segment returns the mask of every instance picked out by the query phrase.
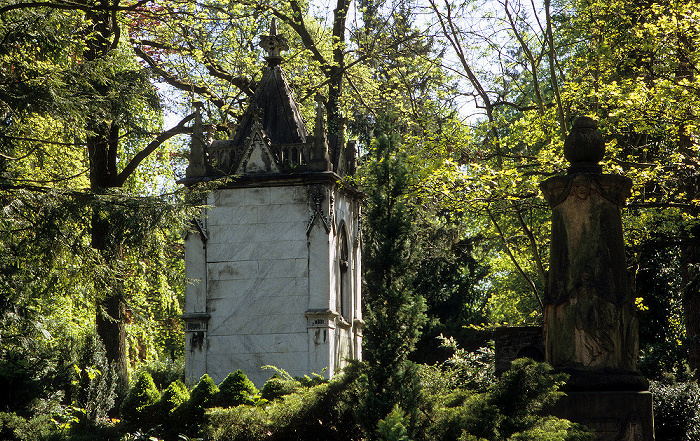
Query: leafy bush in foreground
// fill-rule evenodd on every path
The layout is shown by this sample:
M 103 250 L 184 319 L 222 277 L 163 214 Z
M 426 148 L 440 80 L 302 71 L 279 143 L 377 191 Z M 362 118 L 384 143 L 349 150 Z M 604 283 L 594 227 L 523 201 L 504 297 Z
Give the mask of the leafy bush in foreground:
M 209 375 L 205 374 L 191 392 L 189 400 L 184 403 L 175 409 L 173 413 L 173 426 L 181 433 L 191 436 L 197 436 L 205 424 L 205 410 L 216 405 L 216 397 L 219 391 L 217 386 Z
M 513 363 L 513 367 L 484 391 L 458 388 L 449 394 L 440 387 L 431 389 L 430 384 L 424 384 L 425 390 L 440 390 L 440 392 L 428 395 L 425 406 L 420 409 L 422 419 L 418 422 L 416 435 L 411 439 L 408 427 L 410 416 L 397 405 L 386 415 L 381 415 L 374 430 L 367 428 L 361 418 L 366 411 L 367 378 L 364 364 L 355 364 L 328 383 L 305 387 L 297 382 L 297 390 L 271 402 L 267 407 L 240 406 L 228 409 L 213 409 L 208 412 L 207 439 L 214 441 L 232 441 L 281 440 L 314 441 L 328 440 L 349 441 L 371 440 L 394 441 L 412 439 L 426 441 L 503 441 L 507 440 L 590 441 L 592 436 L 585 427 L 566 420 L 541 415 L 542 408 L 556 401 L 562 394 L 558 389 L 565 379 L 562 374 L 552 374 L 550 366 L 527 359 L 522 359 Z M 429 377 L 434 380 L 440 371 L 434 370 Z M 452 382 L 454 373 L 446 372 Z
M 241 370 L 238 370 L 234 373 L 230 373 L 219 386 L 219 393 L 216 400 L 217 406 L 224 407 L 231 407 L 246 404 L 255 404 L 254 396 L 259 393 L 255 386 Z
M 700 386 L 694 382 L 667 384 L 656 382 L 651 382 L 650 389 L 654 396 L 654 419 L 656 440 L 673 441 L 700 440 Z
M 156 387 L 152 377 L 146 371 L 139 374 L 136 382 L 129 391 L 120 408 L 121 418 L 137 427 L 146 424 L 153 410 L 152 407 L 160 398 L 160 393 Z

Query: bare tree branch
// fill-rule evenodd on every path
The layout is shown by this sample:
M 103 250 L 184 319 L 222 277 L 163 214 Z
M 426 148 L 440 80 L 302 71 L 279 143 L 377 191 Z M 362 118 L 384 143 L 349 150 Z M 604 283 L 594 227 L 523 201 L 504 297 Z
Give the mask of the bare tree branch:
M 116 186 L 122 186 L 126 180 L 136 169 L 141 162 L 161 145 L 166 141 L 175 135 L 185 133 L 185 125 L 195 117 L 194 112 L 183 119 L 174 127 L 161 133 L 142 150 L 137 153 L 133 157 L 124 168 L 116 177 Z

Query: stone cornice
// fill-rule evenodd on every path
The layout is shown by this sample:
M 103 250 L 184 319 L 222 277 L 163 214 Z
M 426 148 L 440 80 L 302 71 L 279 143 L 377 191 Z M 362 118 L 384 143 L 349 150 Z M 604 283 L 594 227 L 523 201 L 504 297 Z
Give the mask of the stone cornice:
M 540 187 L 545 198 L 550 208 L 556 207 L 569 197 L 572 193 L 582 199 L 586 199 L 593 191 L 602 197 L 610 202 L 619 206 L 624 206 L 629 195 L 633 184 L 630 178 L 623 176 L 608 174 L 600 174 L 578 173 L 564 176 L 556 176 L 548 179 L 541 183 Z
M 364 198 L 366 194 L 357 189 L 334 172 L 330 171 L 322 172 L 303 172 L 287 174 L 281 173 L 265 173 L 241 175 L 230 176 L 226 178 L 226 182 L 217 188 L 220 189 L 281 186 L 288 186 L 318 184 L 331 184 L 337 187 L 343 192 L 357 198 Z

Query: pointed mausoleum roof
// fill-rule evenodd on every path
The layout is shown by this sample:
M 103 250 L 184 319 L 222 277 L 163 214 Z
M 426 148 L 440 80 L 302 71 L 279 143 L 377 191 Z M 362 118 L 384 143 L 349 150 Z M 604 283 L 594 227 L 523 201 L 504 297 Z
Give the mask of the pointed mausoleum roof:
M 190 159 L 187 175 L 188 180 L 199 178 L 213 178 L 230 175 L 295 174 L 306 172 L 334 172 L 341 176 L 354 172 L 354 142 L 342 149 L 342 154 L 334 154 L 335 162 L 330 161 L 328 142 L 323 125 L 323 103 L 321 98 L 317 99 L 316 127 L 312 136 L 301 114 L 281 65 L 283 61 L 281 52 L 289 48 L 286 38 L 278 33 L 273 18 L 270 35 L 260 36 L 260 46 L 267 51 L 264 73 L 230 140 L 215 140 L 208 144 L 202 141 L 201 124 L 195 124 Z

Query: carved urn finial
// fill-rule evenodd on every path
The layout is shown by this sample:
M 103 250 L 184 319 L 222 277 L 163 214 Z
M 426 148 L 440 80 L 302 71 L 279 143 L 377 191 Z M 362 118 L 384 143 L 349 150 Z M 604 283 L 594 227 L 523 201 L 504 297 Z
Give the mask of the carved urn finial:
M 281 51 L 288 50 L 289 48 L 286 37 L 277 34 L 276 20 L 272 17 L 271 24 L 270 35 L 265 35 L 260 37 L 260 47 L 267 51 L 268 55 L 265 59 L 270 67 L 278 66 L 283 61 L 283 57 L 281 55 Z
M 602 173 L 602 167 L 597 163 L 603 159 L 605 151 L 605 145 L 597 126 L 597 122 L 591 118 L 587 117 L 580 117 L 575 120 L 572 128 L 564 143 L 564 153 L 565 157 L 571 164 L 568 174 L 583 173 Z

